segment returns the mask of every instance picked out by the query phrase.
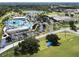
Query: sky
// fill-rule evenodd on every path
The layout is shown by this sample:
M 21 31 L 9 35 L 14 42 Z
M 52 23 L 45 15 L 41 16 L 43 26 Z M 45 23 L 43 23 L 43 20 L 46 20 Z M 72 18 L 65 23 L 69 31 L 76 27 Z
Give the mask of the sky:
M 0 2 L 79 2 L 79 0 L 0 0 Z

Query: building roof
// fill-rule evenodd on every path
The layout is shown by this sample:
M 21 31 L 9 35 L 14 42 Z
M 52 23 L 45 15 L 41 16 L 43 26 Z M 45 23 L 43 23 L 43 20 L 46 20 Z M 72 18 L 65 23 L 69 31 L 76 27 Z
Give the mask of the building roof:
M 66 16 L 52 16 L 53 18 L 54 19 L 58 21 L 62 21 L 60 20 L 67 21 L 74 21 L 76 20 L 72 17 Z

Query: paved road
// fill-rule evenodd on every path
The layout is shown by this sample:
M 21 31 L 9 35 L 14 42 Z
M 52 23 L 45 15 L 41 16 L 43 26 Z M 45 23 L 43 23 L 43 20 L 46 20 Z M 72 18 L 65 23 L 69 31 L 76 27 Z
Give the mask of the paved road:
M 36 40 L 37 39 L 44 37 L 49 34 L 51 34 L 54 33 L 52 34 L 57 33 L 67 31 L 74 33 L 78 35 L 79 35 L 79 32 L 74 32 L 76 31 L 71 30 L 68 28 L 64 29 L 58 30 L 57 31 L 51 32 L 38 36 L 36 36 Z M 24 41 L 22 40 L 20 41 L 18 41 L 5 47 L 5 48 L 0 49 L 0 54 L 6 51 L 11 48 L 13 48 L 13 47 L 18 45 L 18 43 Z

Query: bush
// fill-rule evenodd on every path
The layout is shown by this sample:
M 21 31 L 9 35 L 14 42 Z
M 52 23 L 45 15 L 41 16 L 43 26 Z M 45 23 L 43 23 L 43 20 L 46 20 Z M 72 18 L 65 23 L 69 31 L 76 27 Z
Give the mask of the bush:
M 72 30 L 77 31 L 77 27 L 75 26 L 74 21 L 70 21 L 69 23 L 71 31 Z

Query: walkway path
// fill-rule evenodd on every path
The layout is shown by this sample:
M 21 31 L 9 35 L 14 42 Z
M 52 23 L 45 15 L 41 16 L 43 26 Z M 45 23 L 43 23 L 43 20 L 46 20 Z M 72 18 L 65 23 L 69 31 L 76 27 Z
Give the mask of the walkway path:
M 68 31 L 76 34 L 79 35 L 79 32 L 74 32 L 76 31 L 71 30 L 68 28 L 64 29 L 63 29 L 52 32 L 49 32 L 49 33 L 38 36 L 36 36 L 36 40 L 37 39 L 44 37 L 49 34 L 52 34 L 53 32 L 53 34 L 61 32 Z M 0 54 L 6 51 L 11 48 L 13 48 L 13 47 L 18 45 L 18 43 L 24 41 L 22 40 L 20 41 L 18 41 L 5 47 L 1 49 L 0 50 Z
M 20 41 L 18 41 L 5 47 L 1 49 L 0 50 L 0 54 L 6 51 L 11 48 L 13 48 L 13 47 L 18 45 L 18 43 L 24 41 L 22 40 Z

